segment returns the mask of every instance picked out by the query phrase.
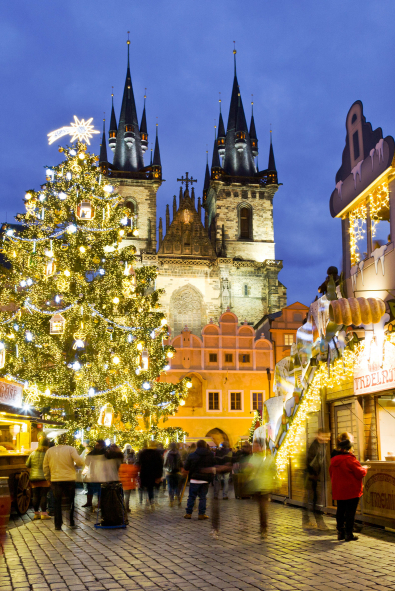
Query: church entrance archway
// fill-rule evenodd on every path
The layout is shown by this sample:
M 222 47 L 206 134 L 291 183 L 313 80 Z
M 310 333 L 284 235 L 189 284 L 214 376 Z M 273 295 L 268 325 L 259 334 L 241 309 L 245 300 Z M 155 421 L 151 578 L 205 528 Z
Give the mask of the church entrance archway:
M 217 447 L 222 443 L 226 443 L 229 447 L 229 438 L 228 436 L 222 429 L 218 428 L 213 428 L 207 433 L 205 437 L 208 438 L 212 438 Z

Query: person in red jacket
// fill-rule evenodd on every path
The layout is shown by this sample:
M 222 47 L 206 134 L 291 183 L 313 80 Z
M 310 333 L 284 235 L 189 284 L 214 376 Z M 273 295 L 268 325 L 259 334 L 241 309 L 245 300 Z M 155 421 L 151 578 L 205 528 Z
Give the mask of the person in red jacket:
M 338 535 L 338 540 L 352 541 L 359 538 L 353 534 L 354 521 L 359 499 L 363 493 L 363 486 L 362 481 L 367 472 L 368 468 L 361 465 L 352 452 L 352 445 L 351 441 L 352 437 L 349 433 L 342 433 L 338 439 L 338 454 L 332 457 L 329 470 L 332 483 L 332 498 L 337 501 L 337 511 L 336 515 Z

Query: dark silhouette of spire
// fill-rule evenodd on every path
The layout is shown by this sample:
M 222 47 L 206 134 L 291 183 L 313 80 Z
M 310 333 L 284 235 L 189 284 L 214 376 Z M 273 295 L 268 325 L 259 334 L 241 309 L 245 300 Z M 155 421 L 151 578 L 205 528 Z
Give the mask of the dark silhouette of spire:
M 207 192 L 209 187 L 210 181 L 210 171 L 208 163 L 208 151 L 206 151 L 206 165 L 204 181 L 203 192 L 203 202 L 205 202 L 207 198 Z
M 230 106 L 227 126 L 225 146 L 225 152 L 223 162 L 223 168 L 226 175 L 233 176 L 255 176 L 256 172 L 250 137 L 247 127 L 244 110 L 237 77 L 236 62 L 236 51 L 234 48 L 234 76 Z
M 272 141 L 272 131 L 270 131 L 270 143 L 269 156 L 268 167 L 268 171 L 276 171 L 276 166 L 275 162 L 273 146 Z
M 103 127 L 102 142 L 100 147 L 100 151 L 99 162 L 106 162 L 108 161 L 107 156 L 106 137 L 105 132 L 105 119 L 103 119 Z
M 219 155 L 223 157 L 225 153 L 225 147 L 226 135 L 222 114 L 221 103 L 221 99 L 219 99 L 220 110 L 219 114 L 218 133 L 218 137 L 217 139 Z
M 216 127 L 215 129 L 215 133 L 214 144 L 212 162 L 212 168 L 219 168 L 221 167 L 219 155 L 218 148 L 216 133 Z
M 143 112 L 141 120 L 140 128 L 141 146 L 143 152 L 144 154 L 148 147 L 148 135 L 146 117 L 146 95 L 144 95 L 144 105 Z
M 117 134 L 117 125 L 114 107 L 114 101 L 113 99 L 114 95 L 112 92 L 112 101 L 111 116 L 110 120 L 109 139 L 109 144 L 112 151 L 115 151 L 116 142 Z
M 128 56 L 127 70 L 117 134 L 113 165 L 115 169 L 122 171 L 139 171 L 144 165 L 143 154 L 134 96 L 130 71 L 130 42 L 128 38 L 127 44 Z
M 251 142 L 252 152 L 253 156 L 256 157 L 258 156 L 258 142 L 255 125 L 253 109 L 253 100 L 251 103 L 252 107 L 251 116 L 250 128 L 249 133 Z
M 158 246 L 159 248 L 161 244 L 163 239 L 163 230 L 162 219 L 160 216 L 159 221 L 159 246 Z
M 166 233 L 167 235 L 170 225 L 170 213 L 169 204 L 167 204 L 166 207 Z
M 153 165 L 161 167 L 161 162 L 159 145 L 158 132 L 158 124 L 156 124 L 156 135 L 154 152 Z

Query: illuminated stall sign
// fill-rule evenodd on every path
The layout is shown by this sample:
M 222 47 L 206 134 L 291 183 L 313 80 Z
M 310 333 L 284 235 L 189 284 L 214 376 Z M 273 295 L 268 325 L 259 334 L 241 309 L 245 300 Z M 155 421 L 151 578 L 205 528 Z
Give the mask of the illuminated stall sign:
M 356 395 L 361 395 L 388 390 L 395 389 L 395 347 L 391 342 L 379 343 L 377 347 L 374 338 L 369 343 L 365 343 L 365 347 L 356 360 L 354 367 L 354 391 Z
M 0 403 L 15 407 L 22 407 L 22 395 L 23 389 L 20 385 L 10 382 L 0 380 Z

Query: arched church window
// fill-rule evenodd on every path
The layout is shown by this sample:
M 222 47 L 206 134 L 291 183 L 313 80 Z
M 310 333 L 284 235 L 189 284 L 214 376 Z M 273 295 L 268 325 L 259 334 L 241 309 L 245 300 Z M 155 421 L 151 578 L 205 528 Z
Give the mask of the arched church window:
M 206 323 L 203 300 L 202 296 L 197 289 L 190 285 L 187 285 L 173 292 L 170 304 L 170 316 L 173 327 L 173 332 L 174 336 L 180 334 L 185 326 L 195 335 L 200 337 L 202 328 Z
M 240 239 L 251 239 L 251 209 L 243 206 L 240 210 Z
M 136 203 L 130 200 L 125 203 L 125 205 L 129 210 L 128 218 L 128 222 L 127 226 L 131 227 L 133 229 L 136 225 L 136 220 L 137 210 Z

